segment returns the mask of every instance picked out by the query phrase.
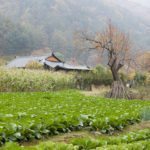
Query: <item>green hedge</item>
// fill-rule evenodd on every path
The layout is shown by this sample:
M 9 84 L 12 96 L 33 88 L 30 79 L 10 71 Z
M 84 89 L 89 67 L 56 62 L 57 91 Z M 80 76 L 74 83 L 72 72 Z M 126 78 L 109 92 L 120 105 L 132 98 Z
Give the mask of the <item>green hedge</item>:
M 83 87 L 84 90 L 84 87 L 87 87 L 93 84 L 96 85 L 111 85 L 113 81 L 112 75 L 110 71 L 108 69 L 101 66 L 99 66 L 94 69 L 88 72 L 81 72 L 80 74 L 76 74 L 76 78 L 77 78 L 79 85 L 80 83 L 81 88 Z

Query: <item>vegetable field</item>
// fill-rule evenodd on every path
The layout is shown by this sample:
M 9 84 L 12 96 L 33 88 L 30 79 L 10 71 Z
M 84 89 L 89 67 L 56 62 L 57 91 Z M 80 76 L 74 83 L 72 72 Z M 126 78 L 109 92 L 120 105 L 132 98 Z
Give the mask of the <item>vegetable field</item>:
M 7 142 L 14 141 L 18 142 L 21 141 L 28 141 L 34 139 L 40 139 L 46 136 L 57 135 L 63 133 L 74 131 L 87 128 L 88 130 L 99 131 L 102 133 L 106 133 L 111 134 L 117 130 L 121 130 L 128 125 L 133 124 L 141 120 L 141 112 L 143 108 L 150 106 L 150 101 L 142 101 L 136 100 L 132 101 L 122 100 L 114 100 L 95 97 L 88 97 L 83 95 L 76 91 L 64 91 L 52 93 L 0 93 L 0 107 L 1 105 L 0 114 L 0 144 L 2 145 Z

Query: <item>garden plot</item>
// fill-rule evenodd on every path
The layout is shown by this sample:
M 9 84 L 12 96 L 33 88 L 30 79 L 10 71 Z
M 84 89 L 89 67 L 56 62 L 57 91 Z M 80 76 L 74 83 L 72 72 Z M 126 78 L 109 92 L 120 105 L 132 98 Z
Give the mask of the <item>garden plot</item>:
M 43 137 L 51 136 L 78 130 L 86 129 L 108 134 L 111 134 L 117 130 L 121 130 L 128 125 L 133 124 L 141 120 L 141 110 L 146 107 L 150 106 L 150 101 L 142 101 L 136 100 L 132 101 L 122 100 L 114 100 L 102 98 L 94 97 L 88 97 L 83 95 L 76 91 L 61 91 L 63 92 L 47 93 L 0 93 L 0 103 L 1 107 L 0 112 L 0 142 L 2 146 L 5 142 L 14 141 L 18 142 L 23 141 L 27 141 L 35 139 L 40 139 Z

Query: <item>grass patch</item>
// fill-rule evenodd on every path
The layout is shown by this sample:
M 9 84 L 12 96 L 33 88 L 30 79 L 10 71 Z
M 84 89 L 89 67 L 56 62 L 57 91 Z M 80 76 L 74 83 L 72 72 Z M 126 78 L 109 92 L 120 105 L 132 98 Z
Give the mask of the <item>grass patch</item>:
M 144 86 L 137 86 L 130 89 L 131 95 L 133 99 L 148 100 L 150 100 L 150 91 L 149 93 L 150 89 L 150 85 L 146 85 Z

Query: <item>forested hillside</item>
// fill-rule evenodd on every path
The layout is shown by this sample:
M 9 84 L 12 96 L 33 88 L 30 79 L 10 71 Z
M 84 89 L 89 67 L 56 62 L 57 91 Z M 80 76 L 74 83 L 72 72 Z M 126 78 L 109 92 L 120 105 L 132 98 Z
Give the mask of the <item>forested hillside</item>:
M 147 8 L 131 2 L 130 1 L 116 0 L 81 0 L 77 1 L 71 0 L 25 0 L 22 1 L 18 0 L 0 0 L 0 54 L 22 54 L 29 53 L 33 50 L 48 47 L 55 51 L 63 53 L 67 57 L 71 57 L 74 53 L 78 51 L 74 42 L 74 33 L 79 30 L 98 31 L 102 29 L 106 24 L 109 19 L 120 28 L 124 30 L 129 32 L 136 46 L 136 48 L 144 50 L 148 50 L 150 47 L 149 42 L 150 44 L 150 18 L 148 14 L 150 14 L 150 10 Z

